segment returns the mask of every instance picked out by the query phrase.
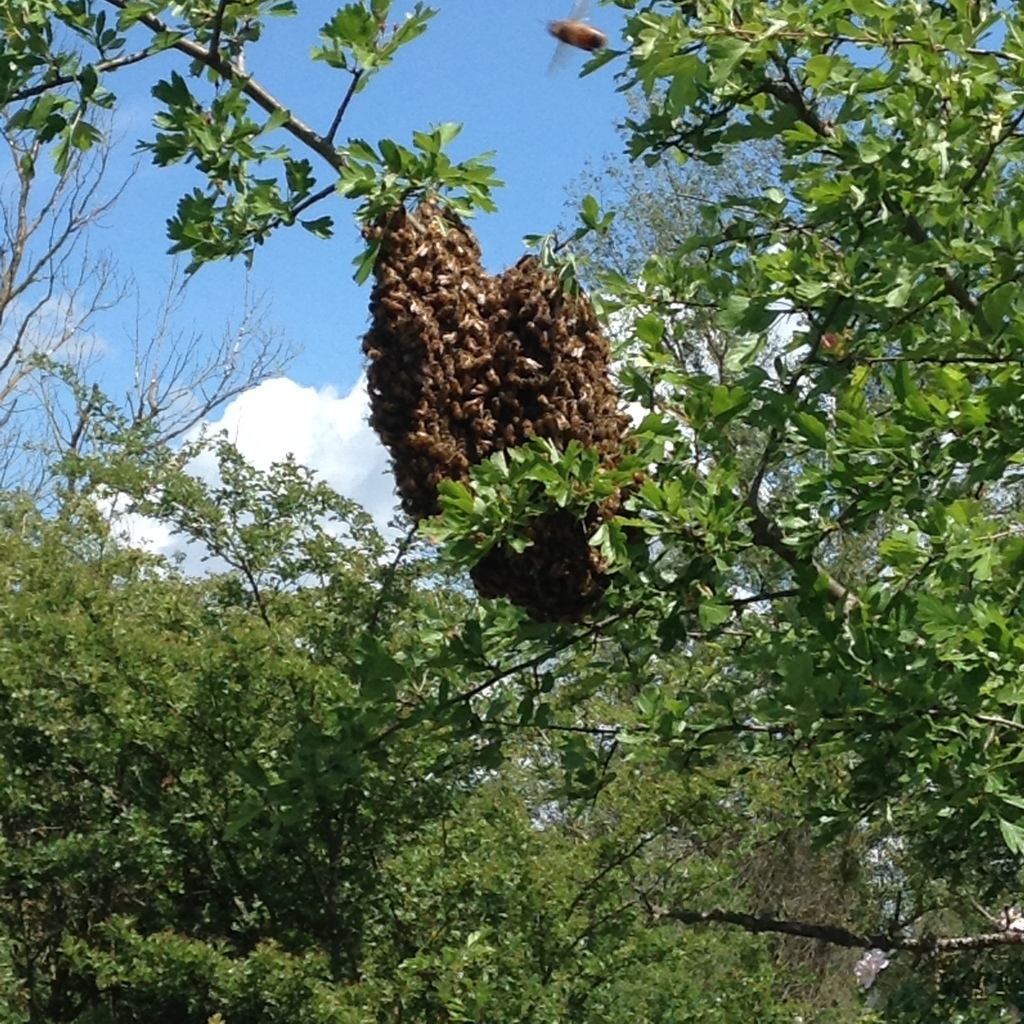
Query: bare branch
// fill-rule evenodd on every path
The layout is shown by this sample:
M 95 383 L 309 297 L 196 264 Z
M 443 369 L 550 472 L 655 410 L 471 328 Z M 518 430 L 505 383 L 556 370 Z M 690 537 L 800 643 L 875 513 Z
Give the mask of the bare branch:
M 114 409 L 103 392 L 100 363 L 110 344 L 98 334 L 98 317 L 128 297 L 130 283 L 121 281 L 110 260 L 89 250 L 89 230 L 118 199 L 125 185 L 108 190 L 104 184 L 109 150 L 101 147 L 90 154 L 75 153 L 64 175 L 33 167 L 40 150 L 37 143 L 23 144 L 16 132 L 4 133 L 8 157 L 0 166 L 7 185 L 0 193 L 0 409 L 0 481 L 39 495 L 47 464 L 57 452 L 87 449 L 101 438 Z M 122 409 L 127 424 L 151 423 L 154 446 L 184 435 L 229 399 L 282 370 L 292 353 L 278 331 L 266 325 L 265 304 L 245 291 L 240 320 L 212 342 L 203 334 L 176 329 L 185 295 L 172 278 L 163 303 L 156 303 L 156 313 L 138 314 L 131 342 L 136 376 Z
M 87 243 L 88 230 L 101 219 L 118 197 L 124 185 L 101 197 L 108 152 L 101 148 L 89 154 L 75 153 L 63 175 L 35 169 L 40 150 L 38 142 L 24 144 L 17 132 L 5 132 L 6 158 L 1 168 L 6 186 L 0 194 L 0 344 L 0 399 L 5 414 L 0 448 L 4 457 L 0 472 L 5 486 L 16 486 L 36 494 L 44 477 L 46 450 L 67 445 L 68 440 L 79 436 L 80 410 L 67 410 L 57 396 L 60 368 L 74 366 L 83 372 L 100 352 L 92 324 L 95 317 L 119 301 L 124 293 L 108 260 L 91 255 Z
M 187 297 L 177 272 L 169 282 L 154 321 L 142 315 L 140 299 L 132 341 L 134 353 L 133 387 L 126 396 L 126 413 L 131 423 L 152 422 L 157 428 L 157 439 L 166 443 L 189 432 L 225 402 L 281 371 L 294 353 L 280 333 L 264 325 L 267 309 L 264 297 L 251 295 L 247 285 L 243 298 L 241 319 L 236 326 L 227 325 L 218 343 L 209 347 L 204 334 L 174 329 Z
M 723 924 L 735 926 L 752 933 L 782 934 L 850 948 L 877 949 L 887 952 L 906 951 L 922 954 L 943 954 L 1011 946 L 1024 946 L 1024 932 L 1005 930 L 997 932 L 948 937 L 926 935 L 919 938 L 904 938 L 888 933 L 861 933 L 839 926 L 776 918 L 768 915 L 740 913 L 721 909 L 700 910 L 660 907 L 649 902 L 641 895 L 641 901 L 653 921 L 671 921 L 687 925 L 706 924 Z
M 364 73 L 362 69 L 358 69 L 352 72 L 352 80 L 344 97 L 335 114 L 326 136 L 327 141 L 333 143 L 334 139 L 348 106 L 356 91 L 359 83 Z
M 215 59 L 219 57 L 220 43 L 224 17 L 227 4 L 230 0 L 219 0 L 218 7 L 214 17 L 212 32 L 208 52 L 209 59 Z

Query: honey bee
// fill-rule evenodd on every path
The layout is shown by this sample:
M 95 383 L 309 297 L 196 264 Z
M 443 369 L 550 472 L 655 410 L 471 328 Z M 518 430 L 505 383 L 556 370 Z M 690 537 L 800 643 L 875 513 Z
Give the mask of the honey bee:
M 577 0 L 568 18 L 548 23 L 548 32 L 560 41 L 550 67 L 549 71 L 562 62 L 570 46 L 590 52 L 606 47 L 608 40 L 606 35 L 583 20 L 587 0 Z
M 562 43 L 590 52 L 603 48 L 607 45 L 608 39 L 604 33 L 583 21 L 567 19 L 548 23 L 548 31 Z

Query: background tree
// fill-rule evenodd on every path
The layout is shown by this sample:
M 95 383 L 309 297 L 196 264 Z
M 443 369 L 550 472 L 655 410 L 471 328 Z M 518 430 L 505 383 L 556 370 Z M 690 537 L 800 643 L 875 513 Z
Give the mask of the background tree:
M 109 183 L 107 144 L 97 144 L 87 151 L 71 149 L 59 170 L 51 167 L 42 142 L 30 132 L 7 126 L 2 132 L 6 152 L 0 165 L 6 177 L 0 203 L 5 242 L 0 258 L 0 402 L 2 409 L 0 479 L 7 488 L 37 493 L 46 486 L 48 464 L 61 453 L 95 444 L 94 428 L 102 423 L 103 391 L 109 387 L 101 364 L 106 344 L 101 335 L 106 311 L 131 301 L 136 288 L 95 245 L 94 231 L 118 199 L 121 188 Z M 290 350 L 277 331 L 265 325 L 266 304 L 247 294 L 238 324 L 212 343 L 200 333 L 178 330 L 172 321 L 185 300 L 180 281 L 171 279 L 163 300 L 152 302 L 146 315 L 139 311 L 132 340 L 133 383 L 119 408 L 130 421 L 153 424 L 152 444 L 165 443 L 183 435 L 230 398 L 282 369 Z
M 595 734 L 611 750 L 608 726 L 564 724 L 579 715 L 577 698 L 561 694 L 556 719 L 539 729 L 515 702 L 551 658 L 550 645 L 521 640 L 507 647 L 508 623 L 472 613 L 461 594 L 438 581 L 436 563 L 387 547 L 363 514 L 289 463 L 258 474 L 220 445 L 221 483 L 211 489 L 180 472 L 195 451 L 140 457 L 127 443 L 122 460 L 76 457 L 67 463 L 75 483 L 57 519 L 43 518 L 23 500 L 4 508 L 4 679 L 2 921 L 5 939 L 3 1004 L 9 1020 L 282 1020 L 601 1020 L 626 1000 L 638 1019 L 670 1021 L 691 1013 L 728 1021 L 756 1001 L 767 1021 L 821 1008 L 820 978 L 763 937 L 734 940 L 652 918 L 653 901 L 683 890 L 742 901 L 751 850 L 779 834 L 730 806 L 752 783 L 730 784 L 727 772 L 667 776 L 658 757 L 626 762 L 584 803 L 567 795 L 555 736 Z M 115 486 L 217 553 L 231 567 L 202 581 L 188 580 L 161 560 L 112 543 L 90 488 Z M 604 659 L 578 644 L 559 677 L 600 673 Z M 789 790 L 765 779 L 760 814 L 774 801 L 779 817 Z M 808 871 L 830 869 L 805 854 L 789 890 L 804 890 Z M 623 704 L 617 714 L 631 723 L 636 710 Z M 612 720 L 607 701 L 591 713 Z M 471 650 L 481 663 L 467 678 Z

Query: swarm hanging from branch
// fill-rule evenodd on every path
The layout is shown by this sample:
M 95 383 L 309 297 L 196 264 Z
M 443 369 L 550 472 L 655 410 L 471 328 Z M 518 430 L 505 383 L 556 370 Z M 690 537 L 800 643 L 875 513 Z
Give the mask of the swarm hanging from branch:
M 502 447 L 511 447 L 534 437 L 548 438 L 563 450 L 571 439 L 598 450 L 606 467 L 616 464 L 629 419 L 619 412 L 617 395 L 608 376 L 611 349 L 585 296 L 566 295 L 554 275 L 545 272 L 536 257 L 527 257 L 498 277 L 489 310 L 495 366 L 502 383 L 494 418 L 503 428 Z M 533 544 L 520 554 L 498 546 L 473 568 L 471 577 L 481 597 L 505 596 L 541 620 L 576 620 L 596 606 L 609 580 L 598 550 L 589 544 L 589 538 L 601 521 L 617 514 L 619 501 L 610 501 L 600 508 L 594 506 L 582 521 L 561 509 L 535 520 L 527 531 Z
M 616 459 L 629 419 L 618 411 L 618 397 L 608 375 L 611 349 L 585 296 L 567 296 L 554 275 L 545 272 L 535 257 L 526 257 L 496 279 L 487 316 L 491 327 L 494 365 L 501 379 L 498 417 L 505 427 L 506 448 L 535 436 L 551 439 L 562 449 L 573 439 L 596 449 L 608 460 Z
M 443 479 L 466 480 L 469 467 L 494 449 L 476 441 L 485 394 L 500 383 L 491 365 L 490 329 L 484 311 L 493 282 L 483 270 L 476 240 L 454 215 L 425 203 L 412 213 L 400 207 L 381 222 L 365 229 L 366 238 L 380 242 L 371 301 L 372 325 L 362 344 L 369 361 L 368 386 L 371 409 L 370 424 L 392 456 L 397 486 L 404 510 L 417 521 L 438 514 L 436 486 Z
M 606 466 L 615 466 L 628 424 L 608 375 L 610 347 L 585 296 L 569 296 L 535 258 L 527 257 L 495 279 L 483 271 L 477 240 L 456 216 L 424 201 L 414 212 L 399 208 L 366 230 L 367 239 L 380 242 L 371 301 L 372 325 L 365 338 L 372 426 L 392 455 L 399 496 L 407 513 L 419 520 L 438 513 L 436 486 L 443 479 L 467 482 L 469 467 L 497 451 L 510 449 L 534 437 L 547 438 L 563 449 L 572 439 L 597 450 Z M 519 554 L 500 546 L 491 550 L 471 572 L 481 597 L 505 596 L 540 620 L 576 620 L 596 605 L 608 581 L 599 553 L 587 540 L 599 523 L 617 513 L 619 500 L 610 500 L 581 520 L 561 509 L 537 518 L 527 530 L 533 545 Z

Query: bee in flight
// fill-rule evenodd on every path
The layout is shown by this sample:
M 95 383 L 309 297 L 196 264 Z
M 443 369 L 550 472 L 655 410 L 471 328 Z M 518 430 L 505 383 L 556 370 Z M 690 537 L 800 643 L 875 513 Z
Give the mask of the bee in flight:
M 590 52 L 604 48 L 609 40 L 605 34 L 582 20 L 586 5 L 586 0 L 577 0 L 568 19 L 548 23 L 548 32 L 560 41 L 550 68 L 553 68 L 562 61 L 570 46 Z

